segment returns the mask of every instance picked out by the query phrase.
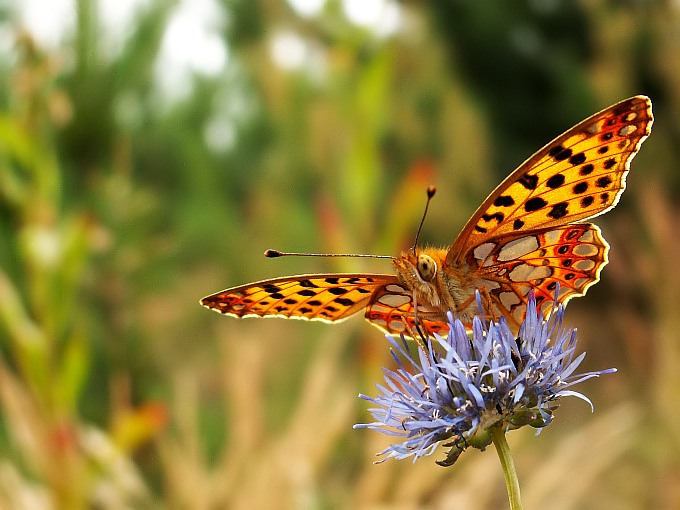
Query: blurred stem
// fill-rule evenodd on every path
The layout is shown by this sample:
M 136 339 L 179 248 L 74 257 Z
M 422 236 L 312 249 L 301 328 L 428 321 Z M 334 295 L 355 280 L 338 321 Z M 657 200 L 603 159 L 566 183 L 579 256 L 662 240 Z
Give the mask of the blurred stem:
M 521 510 L 522 508 L 519 483 L 514 463 L 505 435 L 505 431 L 500 427 L 494 427 L 492 434 L 492 439 L 499 457 L 504 474 L 511 510 Z

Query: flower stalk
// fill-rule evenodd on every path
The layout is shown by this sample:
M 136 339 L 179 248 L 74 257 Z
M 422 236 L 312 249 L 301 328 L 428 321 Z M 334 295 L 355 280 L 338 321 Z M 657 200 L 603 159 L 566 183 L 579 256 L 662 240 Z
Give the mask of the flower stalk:
M 506 438 L 506 433 L 502 428 L 497 427 L 492 430 L 492 439 L 501 463 L 502 468 L 504 475 L 511 510 L 522 510 L 519 482 L 514 463 Z

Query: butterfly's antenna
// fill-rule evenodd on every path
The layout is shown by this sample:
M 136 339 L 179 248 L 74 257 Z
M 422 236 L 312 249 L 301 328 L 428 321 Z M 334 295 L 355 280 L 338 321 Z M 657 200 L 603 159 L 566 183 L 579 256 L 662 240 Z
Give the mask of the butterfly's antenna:
M 304 253 L 283 252 L 271 249 L 267 249 L 264 253 L 264 257 L 272 258 L 288 256 L 315 257 L 339 257 L 362 258 L 370 258 L 393 259 L 393 256 L 382 255 L 360 254 L 326 254 Z
M 430 201 L 436 193 L 436 188 L 430 184 L 427 189 L 427 200 L 425 208 L 415 239 L 413 247 L 413 252 L 415 256 L 416 253 L 416 249 L 421 231 L 428 211 Z

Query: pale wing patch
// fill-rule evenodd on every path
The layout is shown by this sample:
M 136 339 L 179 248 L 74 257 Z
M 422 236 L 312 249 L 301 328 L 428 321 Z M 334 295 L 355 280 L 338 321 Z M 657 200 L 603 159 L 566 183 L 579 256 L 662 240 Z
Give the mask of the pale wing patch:
M 496 259 L 501 262 L 517 259 L 534 251 L 539 247 L 538 239 L 534 236 L 526 236 L 514 240 L 502 246 Z
M 579 260 L 573 264 L 573 267 L 583 272 L 588 272 L 595 268 L 595 262 L 592 260 L 586 259 L 582 259 L 584 260 Z M 597 253 L 593 253 L 590 255 L 594 255 Z
M 475 248 L 474 252 L 474 257 L 479 260 L 483 260 L 487 258 L 491 251 L 495 248 L 496 244 L 494 243 L 485 243 Z
M 595 235 L 594 231 L 590 229 L 588 229 L 579 237 L 579 241 L 583 243 L 591 243 L 594 241 Z
M 509 276 L 510 280 L 514 282 L 525 282 L 548 277 L 552 275 L 552 269 L 546 266 L 534 266 L 527 264 L 519 264 L 510 271 Z
M 596 255 L 598 250 L 597 247 L 592 244 L 585 244 L 587 243 L 591 243 L 593 242 L 592 238 L 586 241 L 581 238 L 578 239 L 583 243 L 576 246 L 573 250 L 574 254 L 580 257 L 590 257 Z
M 549 244 L 553 244 L 558 243 L 561 235 L 561 230 L 549 230 L 551 231 L 544 232 L 543 236 L 544 234 L 545 243 Z
M 394 308 L 398 308 L 406 304 L 411 302 L 411 298 L 409 295 L 401 294 L 385 294 L 378 299 L 379 303 L 381 303 L 389 307 Z M 393 284 L 389 287 L 395 287 Z
M 507 291 L 499 293 L 499 298 L 501 303 L 505 308 L 509 310 L 515 305 L 519 304 L 521 301 L 520 297 L 514 292 Z
M 401 333 L 405 331 L 406 327 L 402 319 L 394 319 L 390 321 L 388 325 L 388 329 L 392 332 L 397 333 Z

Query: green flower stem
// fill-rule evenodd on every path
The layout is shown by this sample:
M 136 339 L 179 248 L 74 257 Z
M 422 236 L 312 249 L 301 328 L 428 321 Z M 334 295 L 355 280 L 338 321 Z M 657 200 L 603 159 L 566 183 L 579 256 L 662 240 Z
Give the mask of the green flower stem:
M 519 482 L 512 457 L 505 435 L 504 429 L 500 427 L 494 427 L 492 433 L 492 439 L 499 457 L 505 477 L 506 484 L 511 510 L 522 510 Z

